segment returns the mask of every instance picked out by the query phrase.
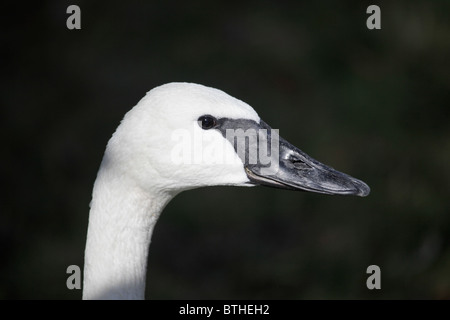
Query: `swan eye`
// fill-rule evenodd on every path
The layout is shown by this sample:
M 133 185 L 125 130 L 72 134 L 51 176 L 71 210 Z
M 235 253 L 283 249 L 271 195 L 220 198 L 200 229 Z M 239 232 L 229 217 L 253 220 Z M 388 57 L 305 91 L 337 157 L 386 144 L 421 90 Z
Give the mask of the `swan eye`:
M 207 115 L 205 115 L 198 118 L 198 120 L 199 126 L 203 129 L 207 130 L 212 128 L 217 125 L 217 120 L 213 116 Z

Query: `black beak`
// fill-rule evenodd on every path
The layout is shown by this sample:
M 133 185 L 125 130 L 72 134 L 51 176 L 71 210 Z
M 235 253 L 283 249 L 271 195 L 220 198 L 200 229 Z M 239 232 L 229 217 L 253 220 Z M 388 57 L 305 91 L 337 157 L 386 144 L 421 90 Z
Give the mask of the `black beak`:
M 346 195 L 367 196 L 370 192 L 369 186 L 362 181 L 334 169 L 319 162 L 285 140 L 278 135 L 278 130 L 274 130 L 262 121 L 258 123 L 248 120 L 232 120 L 226 119 L 221 124 L 221 131 L 228 140 L 233 143 L 236 151 L 244 162 L 245 171 L 252 184 L 262 185 L 293 190 L 300 190 L 333 195 Z M 244 136 L 236 134 L 236 127 L 240 128 Z M 234 136 L 227 130 L 233 128 Z

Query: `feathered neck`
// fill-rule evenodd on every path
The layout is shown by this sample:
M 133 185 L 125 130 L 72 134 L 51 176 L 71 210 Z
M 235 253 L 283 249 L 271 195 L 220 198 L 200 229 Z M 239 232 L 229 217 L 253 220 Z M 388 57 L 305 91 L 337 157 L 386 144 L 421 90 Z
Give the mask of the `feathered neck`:
M 104 159 L 98 173 L 94 187 L 89 220 L 85 256 L 83 299 L 144 299 L 147 267 L 147 257 L 153 229 L 162 210 L 174 195 L 163 192 L 155 192 L 144 191 L 125 175 L 120 175 L 117 171 L 107 167 Z

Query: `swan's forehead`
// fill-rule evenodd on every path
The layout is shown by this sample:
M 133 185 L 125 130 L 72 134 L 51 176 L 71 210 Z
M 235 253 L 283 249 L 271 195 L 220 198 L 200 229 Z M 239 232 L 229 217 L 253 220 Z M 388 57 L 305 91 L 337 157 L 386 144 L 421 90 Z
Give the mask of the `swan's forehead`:
M 203 115 L 211 115 L 217 118 L 242 119 L 252 120 L 259 122 L 260 118 L 253 108 L 246 103 L 227 94 L 220 90 L 196 84 L 184 83 L 171 83 L 155 88 L 147 93 L 148 103 L 152 105 L 156 109 L 160 116 L 166 118 L 170 117 L 174 121 L 194 120 Z

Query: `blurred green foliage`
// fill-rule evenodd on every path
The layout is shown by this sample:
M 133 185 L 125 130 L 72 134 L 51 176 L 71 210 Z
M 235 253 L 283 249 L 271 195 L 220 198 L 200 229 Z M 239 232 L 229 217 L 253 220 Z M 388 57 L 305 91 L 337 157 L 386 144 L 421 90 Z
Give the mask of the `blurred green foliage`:
M 241 2 L 222 4 L 209 1 L 128 1 L 123 3 L 76 1 L 81 8 L 82 30 L 69 31 L 66 27 L 68 1 L 42 1 L 25 5 L 2 4 L 2 59 L 1 130 L 2 154 L 0 166 L 3 188 L 0 206 L 0 299 L 80 299 L 81 291 L 70 291 L 65 287 L 67 265 L 82 265 L 91 191 L 106 143 L 125 113 L 150 89 L 165 82 L 180 81 L 195 82 L 218 88 L 252 105 L 273 128 L 279 128 L 282 136 L 317 159 L 367 182 L 373 190 L 368 198 L 335 197 L 262 188 L 207 188 L 182 193 L 169 204 L 157 224 L 150 250 L 147 296 L 153 299 L 230 299 L 234 298 L 293 299 L 450 299 L 450 132 L 449 128 L 450 84 L 450 3 L 446 1 L 365 1 Z M 366 7 L 372 3 L 381 6 L 382 29 L 371 31 L 366 28 Z M 366 289 L 366 268 L 373 263 L 381 267 L 382 290 Z

